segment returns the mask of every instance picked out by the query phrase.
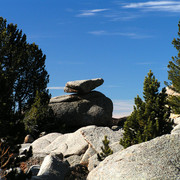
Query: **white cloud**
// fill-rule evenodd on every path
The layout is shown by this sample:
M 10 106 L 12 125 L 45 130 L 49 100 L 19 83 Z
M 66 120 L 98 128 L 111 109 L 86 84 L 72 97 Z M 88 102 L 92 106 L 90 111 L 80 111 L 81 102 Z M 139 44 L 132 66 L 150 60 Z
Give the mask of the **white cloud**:
M 91 10 L 81 10 L 81 13 L 76 16 L 94 16 L 99 13 L 102 12 L 109 10 L 110 9 L 95 9 Z
M 92 31 L 88 32 L 89 34 L 96 35 L 102 35 L 117 36 L 124 36 L 134 39 L 138 39 L 151 38 L 152 36 L 140 34 L 142 35 L 139 34 L 133 33 L 124 32 L 126 33 L 122 32 L 109 32 L 102 30 L 98 30 L 100 31 Z
M 64 87 L 47 87 L 47 89 L 54 90 L 64 90 Z
M 103 30 L 98 30 L 100 31 L 94 31 L 88 32 L 89 34 L 98 35 L 108 35 L 108 33 L 107 32 Z
M 117 118 L 130 115 L 133 110 L 134 100 L 112 100 L 113 102 L 113 117 L 116 117 Z
M 131 3 L 124 3 L 126 4 L 121 7 L 126 8 L 139 8 L 144 10 L 159 11 L 177 12 L 179 12 L 180 10 L 180 2 L 174 1 L 147 1 L 147 2 Z

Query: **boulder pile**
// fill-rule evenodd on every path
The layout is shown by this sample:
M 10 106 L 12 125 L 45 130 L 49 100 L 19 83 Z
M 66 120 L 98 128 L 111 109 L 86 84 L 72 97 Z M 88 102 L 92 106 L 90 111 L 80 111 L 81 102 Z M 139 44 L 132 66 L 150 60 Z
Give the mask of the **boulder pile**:
M 75 93 L 73 94 L 51 98 L 49 106 L 50 105 L 51 106 L 54 112 L 57 119 L 57 123 L 60 124 L 65 124 L 67 128 L 68 127 L 76 127 L 78 128 L 90 125 L 105 126 L 110 126 L 112 121 L 112 116 L 113 106 L 112 101 L 103 94 L 97 91 L 93 91 L 95 88 L 103 84 L 104 80 L 100 78 L 96 79 L 84 80 L 67 82 L 65 86 L 64 91 L 68 93 Z
M 33 175 L 32 180 L 38 179 L 41 180 L 48 180 L 65 179 L 65 177 L 73 167 L 75 167 L 78 165 L 83 165 L 87 167 L 87 171 L 91 171 L 93 169 L 98 166 L 99 162 L 97 158 L 97 153 L 100 153 L 103 146 L 102 140 L 104 140 L 104 137 L 107 136 L 110 142 L 109 146 L 113 151 L 114 153 L 119 151 L 123 149 L 119 142 L 123 135 L 123 131 L 121 127 L 117 130 L 113 130 L 108 127 L 99 127 L 92 125 L 94 126 L 89 126 L 81 128 L 76 131 L 72 133 L 60 134 L 62 133 L 51 133 L 37 139 L 32 143 L 26 144 L 21 151 L 24 151 L 24 149 L 28 149 L 28 147 L 32 146 L 33 154 L 33 160 L 38 158 L 44 159 L 41 166 L 37 166 L 39 164 L 36 164 L 36 174 L 34 172 Z M 34 165 L 29 169 L 33 171 Z M 37 167 L 40 169 L 37 172 Z

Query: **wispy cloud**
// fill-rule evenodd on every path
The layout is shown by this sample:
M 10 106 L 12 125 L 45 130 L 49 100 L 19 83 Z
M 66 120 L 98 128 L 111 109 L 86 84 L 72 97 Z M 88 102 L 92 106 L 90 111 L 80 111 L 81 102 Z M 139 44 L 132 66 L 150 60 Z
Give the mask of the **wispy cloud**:
M 121 7 L 126 8 L 137 8 L 145 10 L 158 11 L 176 12 L 180 12 L 180 2 L 176 1 L 146 1 L 148 2 L 144 2 L 130 3 L 126 3 Z
M 80 16 L 78 17 L 86 16 L 94 16 L 101 12 L 103 12 L 108 10 L 110 9 L 94 9 L 90 10 L 81 10 L 81 13 L 76 16 Z
M 112 99 L 114 108 L 113 113 L 113 117 L 117 117 L 116 118 L 130 115 L 133 110 L 134 101 L 132 100 L 113 100 Z
M 89 34 L 96 35 L 102 35 L 117 36 L 124 36 L 134 39 L 142 39 L 147 38 L 151 38 L 154 36 L 140 34 L 132 33 L 124 32 L 126 33 L 122 32 L 109 32 L 102 30 L 98 30 L 100 31 L 92 31 L 88 32 Z
M 64 87 L 47 87 L 47 89 L 54 90 L 64 90 Z

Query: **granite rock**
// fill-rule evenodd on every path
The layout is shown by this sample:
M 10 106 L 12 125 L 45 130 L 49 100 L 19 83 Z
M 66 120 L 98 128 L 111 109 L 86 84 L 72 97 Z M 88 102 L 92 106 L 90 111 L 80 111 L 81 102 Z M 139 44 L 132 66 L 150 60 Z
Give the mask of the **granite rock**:
M 104 80 L 101 78 L 96 78 L 98 79 L 81 80 L 67 82 L 65 86 L 64 91 L 68 93 L 74 93 L 83 94 L 91 92 L 92 90 L 99 86 L 103 84 Z

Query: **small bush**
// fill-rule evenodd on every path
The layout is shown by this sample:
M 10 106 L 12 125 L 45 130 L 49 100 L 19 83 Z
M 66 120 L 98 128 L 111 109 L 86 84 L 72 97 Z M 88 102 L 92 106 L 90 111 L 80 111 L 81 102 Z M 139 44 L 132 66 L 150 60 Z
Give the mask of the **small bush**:
M 113 154 L 113 152 L 109 146 L 109 139 L 108 141 L 107 136 L 105 136 L 103 142 L 102 140 L 104 147 L 101 147 L 102 152 L 97 154 L 97 157 L 99 161 L 103 161 L 106 157 L 112 154 Z

